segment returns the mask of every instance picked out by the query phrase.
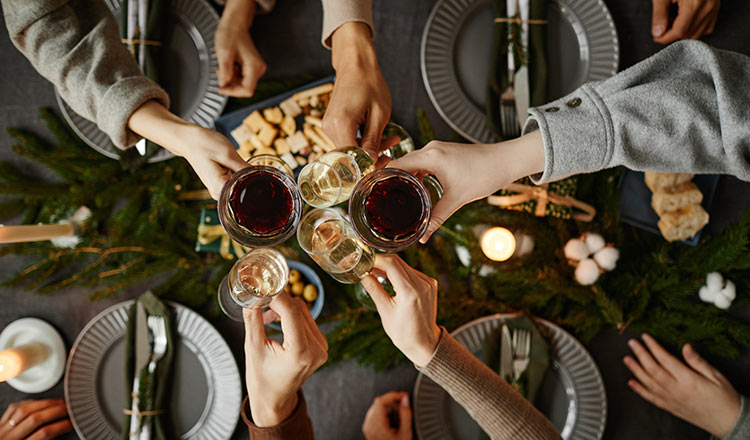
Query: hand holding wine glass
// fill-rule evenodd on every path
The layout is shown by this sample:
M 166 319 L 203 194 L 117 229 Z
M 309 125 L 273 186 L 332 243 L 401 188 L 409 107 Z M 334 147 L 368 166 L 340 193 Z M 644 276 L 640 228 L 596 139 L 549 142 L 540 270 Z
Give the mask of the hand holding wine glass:
M 436 280 L 408 266 L 401 258 L 394 254 L 380 254 L 375 257 L 374 271 L 362 280 L 362 284 L 370 295 L 376 306 L 386 333 L 400 351 L 416 365 L 424 366 L 430 361 L 439 341 L 440 331 L 436 321 L 437 313 L 437 292 L 438 284 Z M 377 276 L 386 277 L 391 283 L 397 295 L 391 297 L 377 280 Z
M 278 425 L 290 416 L 298 404 L 298 391 L 306 379 L 316 370 L 326 362 L 328 345 L 325 337 L 317 326 L 302 300 L 292 298 L 284 291 L 269 306 L 272 312 L 280 318 L 283 335 L 283 344 L 268 338 L 265 333 L 263 312 L 258 308 L 243 308 L 245 328 L 246 380 L 250 407 L 253 420 L 258 427 L 269 427 Z
M 445 192 L 439 202 L 433 207 L 429 226 L 419 242 L 425 243 L 444 221 L 463 205 L 491 194 L 508 184 L 521 178 L 544 170 L 545 154 L 540 133 L 536 131 L 516 139 L 495 144 L 463 144 L 434 141 L 422 148 L 389 163 L 388 167 L 400 168 L 410 172 L 434 174 L 443 186 Z

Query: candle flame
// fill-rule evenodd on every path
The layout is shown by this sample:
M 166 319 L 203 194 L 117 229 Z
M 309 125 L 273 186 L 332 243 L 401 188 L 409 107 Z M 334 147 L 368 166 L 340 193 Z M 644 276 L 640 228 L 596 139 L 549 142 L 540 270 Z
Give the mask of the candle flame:
M 500 227 L 494 227 L 487 230 L 483 235 L 481 239 L 481 248 L 486 257 L 494 261 L 504 261 L 510 258 L 515 251 L 516 245 L 516 241 L 514 236 L 510 230 Z

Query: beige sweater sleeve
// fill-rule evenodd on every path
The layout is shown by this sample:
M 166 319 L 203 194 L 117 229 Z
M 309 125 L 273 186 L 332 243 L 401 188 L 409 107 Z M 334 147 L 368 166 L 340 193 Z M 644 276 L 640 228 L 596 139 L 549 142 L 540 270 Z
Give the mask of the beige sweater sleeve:
M 156 99 L 168 108 L 169 99 L 165 91 L 155 83 L 143 75 L 135 60 L 122 43 L 114 17 L 102 0 L 1 0 L 5 21 L 12 41 L 39 73 L 54 84 L 63 99 L 80 115 L 92 121 L 109 136 L 117 147 L 124 148 L 133 145 L 140 138 L 126 127 L 131 114 L 146 101 Z
M 335 30 L 345 23 L 351 21 L 362 22 L 369 26 L 372 35 L 374 38 L 374 31 L 372 15 L 372 0 L 321 0 L 323 8 L 323 19 L 322 44 L 329 49 L 331 48 L 331 37 Z
M 499 376 L 462 346 L 443 328 L 441 332 L 441 337 L 433 357 L 427 365 L 421 369 L 424 374 L 446 390 L 457 402 L 463 406 L 493 440 L 503 439 L 514 440 L 559 440 L 560 436 L 554 426 L 528 401 Z

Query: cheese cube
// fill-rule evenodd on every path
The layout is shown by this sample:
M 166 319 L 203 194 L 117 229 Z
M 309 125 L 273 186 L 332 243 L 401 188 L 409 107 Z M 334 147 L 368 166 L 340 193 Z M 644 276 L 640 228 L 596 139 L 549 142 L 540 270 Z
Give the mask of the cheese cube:
M 250 138 L 249 140 L 252 145 L 253 145 L 255 149 L 263 149 L 267 148 L 261 141 L 258 136 L 253 134 Z
M 269 147 L 273 144 L 273 142 L 276 137 L 278 130 L 269 125 L 268 127 L 264 127 L 258 134 L 260 141 L 264 146 Z
M 291 169 L 296 169 L 299 165 L 292 154 L 291 153 L 287 153 L 281 156 L 280 156 L 283 161 L 288 164 Z
M 293 153 L 297 153 L 305 148 L 309 145 L 308 139 L 305 136 L 301 131 L 297 131 L 291 135 L 286 138 L 286 142 Z
M 288 135 L 291 135 L 295 133 L 296 129 L 296 124 L 294 118 L 290 116 L 285 116 L 281 123 L 281 127 L 282 131 Z
M 240 147 L 237 151 L 237 152 L 243 160 L 247 160 L 253 154 L 251 154 L 254 149 L 255 151 L 255 148 L 249 140 L 247 140 L 240 143 Z
M 263 110 L 263 116 L 267 122 L 274 124 L 281 124 L 284 115 L 281 110 L 277 106 L 272 108 L 268 108 Z
M 237 127 L 231 131 L 231 135 L 238 145 L 245 141 L 249 141 L 250 136 L 254 133 L 244 124 Z
M 249 115 L 243 120 L 243 124 L 249 128 L 253 133 L 257 133 L 261 131 L 265 127 L 270 126 L 261 115 L 259 111 L 256 110 Z
M 290 98 L 282 102 L 279 106 L 285 115 L 293 118 L 297 116 L 302 113 L 302 109 L 299 105 L 294 99 Z
M 279 137 L 275 140 L 273 144 L 277 154 L 281 156 L 282 155 L 291 152 L 291 150 L 288 144 L 284 138 Z

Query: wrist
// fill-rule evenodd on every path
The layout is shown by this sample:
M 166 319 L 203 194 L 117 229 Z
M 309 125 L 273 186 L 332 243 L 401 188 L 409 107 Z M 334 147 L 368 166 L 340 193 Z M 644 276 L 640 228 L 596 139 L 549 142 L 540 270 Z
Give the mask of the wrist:
M 290 417 L 299 404 L 299 397 L 296 391 L 291 395 L 278 399 L 264 400 L 262 393 L 249 393 L 250 398 L 249 401 L 252 419 L 256 426 L 263 428 L 276 426 L 280 424 Z M 257 395 L 261 401 L 256 403 L 252 397 Z
M 219 22 L 219 27 L 234 28 L 238 28 L 244 31 L 250 28 L 252 25 L 256 9 L 256 4 L 255 0 L 227 0 Z
M 441 334 L 440 328 L 439 328 L 436 323 L 429 333 L 429 337 L 427 338 L 407 356 L 414 364 L 421 368 L 427 365 L 433 357 L 439 343 Z
M 494 155 L 496 159 L 492 161 L 488 161 L 493 167 L 501 164 L 506 168 L 503 173 L 491 173 L 502 180 L 498 186 L 498 188 L 524 177 L 543 172 L 545 167 L 545 154 L 544 147 L 540 132 L 538 130 L 533 132 L 512 140 L 490 145 L 491 150 L 490 155 Z
M 337 74 L 351 70 L 362 70 L 370 68 L 377 65 L 377 59 L 374 47 L 372 43 L 372 36 L 369 26 L 360 22 L 347 22 L 335 30 L 331 38 L 332 65 Z
M 172 113 L 162 105 L 156 101 L 152 100 L 147 102 L 142 105 L 131 114 L 128 120 L 128 128 L 135 133 L 167 149 L 178 156 L 184 156 L 184 152 L 182 146 L 186 144 L 185 140 L 189 139 L 197 126 L 188 122 Z

